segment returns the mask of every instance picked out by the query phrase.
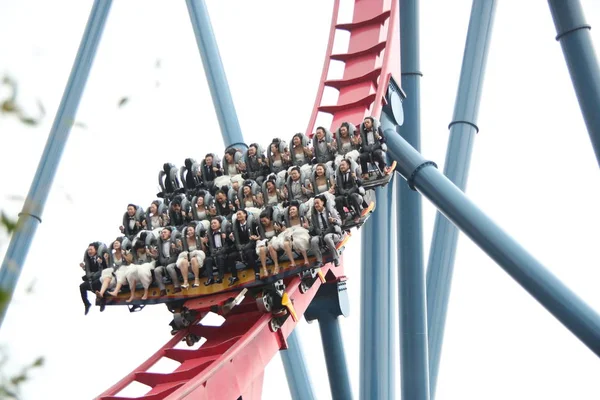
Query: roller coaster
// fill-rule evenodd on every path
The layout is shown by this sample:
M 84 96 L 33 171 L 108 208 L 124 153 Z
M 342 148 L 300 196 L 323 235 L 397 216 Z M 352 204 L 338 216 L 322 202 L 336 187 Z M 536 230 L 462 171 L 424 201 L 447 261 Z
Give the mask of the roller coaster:
M 332 129 L 347 121 L 358 124 L 369 114 L 379 118 L 388 139 L 388 155 L 406 182 L 399 190 L 405 213 L 420 217 L 420 205 L 414 205 L 419 193 L 427 198 L 442 212 L 446 219 L 462 230 L 598 356 L 600 353 L 600 317 L 472 204 L 454 184 L 436 168 L 435 163 L 424 159 L 418 152 L 418 138 L 409 134 L 397 135 L 408 113 L 407 124 L 415 124 L 414 117 L 407 109 L 420 72 L 404 68 L 400 77 L 400 3 L 413 11 L 414 2 L 389 0 L 353 1 L 354 8 L 352 21 L 339 22 L 340 0 L 335 0 L 323 71 L 306 134 L 311 135 L 321 114 L 330 114 Z M 261 399 L 265 367 L 278 351 L 288 349 L 288 339 L 303 315 L 315 318 L 326 299 L 333 302 L 337 315 L 343 315 L 346 287 L 344 264 L 334 268 L 328 261 L 319 269 L 295 270 L 269 284 L 279 295 L 279 304 L 273 308 L 273 298 L 255 293 L 249 279 L 231 288 L 218 287 L 210 291 L 203 290 L 187 298 L 173 298 L 180 303 L 171 308 L 178 328 L 171 340 L 128 375 L 96 398 L 121 400 L 120 392 L 134 381 L 152 388 L 138 399 Z M 415 368 L 403 368 L 403 398 L 421 400 L 433 397 L 434 387 L 430 389 L 426 315 L 434 310 L 426 303 L 424 270 L 416 268 L 400 276 L 413 294 L 402 299 L 406 312 L 402 323 L 406 330 L 401 338 L 404 353 L 402 362 Z M 110 1 L 95 0 L 76 63 L 84 65 L 81 70 L 74 68 L 68 86 L 79 87 L 80 97 L 110 6 Z M 582 34 L 586 28 L 576 1 L 550 1 L 559 38 Z M 212 58 L 206 54 L 206 31 L 206 11 L 202 1 L 187 0 L 187 4 L 203 57 Z M 62 118 L 74 114 L 79 99 L 71 99 L 65 94 L 53 131 L 66 140 L 69 128 L 61 128 Z M 21 224 L 24 234 L 31 234 L 40 220 L 43 204 L 29 202 Z M 220 121 L 226 146 L 242 146 L 243 142 L 223 110 Z M 148 372 L 163 357 L 181 363 L 170 373 Z M 333 44 L 340 32 L 350 32 L 347 52 L 334 55 Z M 209 312 L 217 313 L 226 319 L 221 326 L 204 326 L 200 320 Z M 327 79 L 332 60 L 344 63 L 342 79 Z M 325 87 L 336 89 L 339 93 L 336 104 L 322 104 Z M 491 19 L 494 7 L 479 4 L 480 29 L 485 30 L 485 15 Z M 599 89 L 581 86 L 573 77 L 577 92 L 588 90 L 583 96 L 593 97 L 600 104 Z M 473 133 L 478 129 L 474 121 L 458 118 L 453 123 Z M 383 197 L 388 193 L 378 190 L 376 215 L 390 208 Z M 361 387 L 361 398 L 386 398 L 389 388 L 364 393 Z M 179 349 L 174 346 L 185 340 L 190 345 L 201 338 L 206 341 L 197 349 Z M 598 145 L 594 119 L 585 115 L 593 145 Z M 33 179 L 38 182 L 52 180 L 53 168 L 46 168 Z M 348 390 L 334 391 L 335 379 L 330 376 L 333 398 L 349 399 Z M 12 242 L 6 257 L 21 264 L 25 255 L 17 255 Z M 50 141 L 44 153 L 52 153 L 55 142 Z M 34 197 L 46 189 L 33 188 L 30 197 Z M 596 66 L 592 73 L 598 70 L 595 59 L 585 61 Z M 21 252 L 27 253 L 29 244 L 21 245 Z M 347 235 L 340 248 L 350 243 Z M 435 323 L 444 323 L 443 317 Z M 122 303 L 118 297 L 114 304 Z

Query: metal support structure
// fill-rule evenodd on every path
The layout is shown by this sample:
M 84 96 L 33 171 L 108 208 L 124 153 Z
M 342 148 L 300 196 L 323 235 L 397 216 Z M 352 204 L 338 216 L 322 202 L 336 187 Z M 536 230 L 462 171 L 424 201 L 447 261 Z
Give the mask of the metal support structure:
M 393 250 L 389 244 L 388 238 L 393 230 L 391 225 L 392 205 L 392 190 L 388 187 L 376 189 L 377 209 L 362 228 L 361 241 L 361 299 L 360 332 L 361 343 L 360 354 L 360 399 L 395 399 L 394 346 L 395 334 L 394 336 L 395 320 L 389 316 L 394 307 L 392 286 L 389 281 L 393 276 L 391 269 L 392 264 L 390 254 Z
M 209 14 L 204 0 L 186 0 L 187 7 L 206 75 L 225 146 L 246 149 L 247 145 L 245 144 L 228 83 L 212 27 Z M 288 380 L 288 384 L 292 393 L 301 393 L 303 397 L 293 397 L 299 399 L 314 398 L 306 365 L 300 343 L 296 337 L 296 333 L 292 332 L 288 340 L 288 352 L 282 352 L 282 358 Z
M 600 107 L 600 70 L 589 31 L 591 27 L 586 23 L 581 5 L 579 0 L 548 0 L 557 33 L 556 39 L 560 42 L 579 104 L 598 163 L 600 164 L 600 115 L 598 111 Z
M 317 294 L 309 306 L 304 315 L 307 321 L 317 320 L 319 324 L 323 350 L 326 362 L 332 400 L 349 400 L 353 398 L 340 325 L 339 316 L 347 317 L 349 313 L 349 299 L 345 279 L 335 282 L 328 282 L 320 287 Z
M 224 68 L 221 59 L 216 39 L 213 32 L 212 26 L 206 5 L 205 0 L 186 0 L 187 7 L 202 60 L 204 69 L 216 112 L 224 142 L 226 147 L 235 147 L 246 148 L 230 90 Z
M 280 351 L 289 388 L 293 400 L 312 400 L 316 399 L 312 390 L 312 386 L 302 350 L 296 331 L 294 329 L 287 338 L 288 349 Z
M 112 0 L 95 0 L 91 10 L 85 30 L 60 104 L 28 194 L 18 220 L 17 228 L 12 237 L 0 270 L 0 289 L 8 298 L 12 297 L 27 254 L 37 228 L 40 223 L 44 208 L 63 152 L 69 136 L 76 114 L 104 28 L 112 2 Z M 7 301 L 5 306 L 0 309 L 0 326 L 4 319 L 9 301 Z
M 496 0 L 473 0 L 453 118 L 449 126 L 450 134 L 444 167 L 444 174 L 461 190 L 465 192 L 474 140 L 478 130 L 477 119 L 496 4 Z M 430 397 L 434 399 L 436 388 L 449 298 L 459 232 L 457 228 L 438 212 L 436 216 L 432 242 L 429 256 L 426 281 L 427 291 Z
M 397 170 L 408 182 L 409 186 L 413 187 L 432 202 L 442 213 L 469 237 L 568 329 L 596 354 L 600 357 L 600 315 L 582 300 L 488 217 L 458 188 L 436 168 L 434 163 L 425 160 L 402 136 L 387 136 L 388 152 L 398 163 Z
M 397 182 L 396 194 L 398 226 L 397 246 L 398 258 L 398 276 L 400 331 L 400 354 L 402 399 L 419 400 L 429 400 L 427 320 L 425 274 L 423 259 L 421 198 L 403 182 Z M 420 71 L 419 36 L 419 0 L 400 0 L 401 80 L 401 85 L 408 98 L 403 102 L 404 112 L 404 124 L 399 130 L 403 137 L 415 148 L 420 149 L 420 79 L 422 75 Z M 391 131 L 386 137 L 395 135 L 395 131 Z

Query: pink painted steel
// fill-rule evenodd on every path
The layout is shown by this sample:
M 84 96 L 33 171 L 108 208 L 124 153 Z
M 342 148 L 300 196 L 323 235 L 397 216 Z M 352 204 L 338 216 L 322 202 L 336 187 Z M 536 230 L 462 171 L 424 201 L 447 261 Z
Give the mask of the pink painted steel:
M 115 396 L 133 381 L 139 381 L 153 388 L 139 399 L 188 399 L 201 400 L 246 398 L 254 400 L 260 399 L 263 382 L 264 369 L 274 355 L 285 345 L 285 341 L 297 324 L 289 317 L 277 332 L 270 331 L 271 315 L 258 312 L 255 306 L 246 300 L 227 315 L 225 323 L 219 327 L 210 327 L 195 325 L 177 334 L 164 346 L 135 370 L 97 398 L 107 400 L 120 400 L 125 398 Z M 311 135 L 319 112 L 328 112 L 333 114 L 332 128 L 336 128 L 344 121 L 358 123 L 367 115 L 379 116 L 391 72 L 399 71 L 398 0 L 354 0 L 353 22 L 345 24 L 337 24 L 340 0 L 335 0 L 325 61 L 313 111 L 306 133 Z M 350 39 L 347 53 L 336 57 L 345 61 L 343 78 L 327 81 L 334 40 L 337 30 L 350 31 Z M 287 282 L 287 291 L 299 317 L 303 315 L 321 284 L 319 280 L 303 295 L 299 289 L 301 281 L 296 277 Z M 146 371 L 164 356 L 182 362 L 173 373 L 161 374 Z M 189 333 L 204 337 L 207 341 L 198 350 L 182 350 L 172 348 Z M 215 295 L 215 299 L 191 300 L 189 305 L 194 309 L 206 310 L 212 306 L 222 306 L 226 296 Z M 321 105 L 325 85 L 339 89 L 339 97 L 336 105 Z M 322 268 L 328 281 L 345 279 L 343 261 L 341 267 L 331 268 L 331 263 Z

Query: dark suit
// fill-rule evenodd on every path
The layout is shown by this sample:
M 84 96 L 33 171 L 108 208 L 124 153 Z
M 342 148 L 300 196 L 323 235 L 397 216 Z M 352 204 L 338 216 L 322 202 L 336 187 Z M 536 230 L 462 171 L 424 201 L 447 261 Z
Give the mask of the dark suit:
M 349 171 L 342 173 L 338 170 L 338 174 L 336 178 L 335 200 L 336 204 L 336 208 L 343 221 L 346 217 L 343 207 L 353 208 L 357 216 L 360 216 L 360 204 L 362 203 L 362 199 L 358 191 L 358 187 L 360 182 L 355 179 Z
M 164 242 L 160 236 L 157 242 L 158 261 L 153 272 L 155 280 L 158 285 L 160 291 L 165 290 L 165 286 L 163 280 L 164 273 L 167 272 L 175 288 L 181 287 L 176 270 L 176 263 L 178 256 L 182 249 L 176 245 L 174 249 L 172 245 L 174 243 L 173 239 L 176 239 L 172 236 L 168 241 Z M 169 246 L 168 256 L 165 251 L 165 244 Z
M 80 294 L 84 305 L 88 306 L 90 303 L 87 297 L 87 291 L 99 291 L 101 287 L 100 277 L 102 272 L 107 266 L 106 260 L 98 253 L 95 256 L 91 257 L 86 252 L 84 256 L 84 268 L 86 273 L 82 278 L 83 281 L 80 285 Z M 97 242 L 99 248 L 101 243 Z
M 213 196 L 218 188 L 215 188 L 214 183 L 215 178 L 224 175 L 219 165 L 213 162 L 213 163 L 209 168 L 203 161 L 201 169 L 202 173 L 202 178 L 207 188 Z M 217 172 L 213 171 L 213 167 L 215 167 L 219 170 Z
M 255 224 L 251 221 L 247 221 L 243 227 L 237 222 L 234 229 L 234 234 L 238 251 L 230 255 L 230 263 L 232 276 L 237 277 L 236 262 L 238 260 L 244 262 L 253 269 L 255 273 L 259 273 L 259 267 L 257 263 L 256 248 L 256 241 L 250 239 L 250 236 L 257 234 Z
M 341 239 L 341 220 L 336 210 L 332 207 L 325 207 L 323 211 L 324 225 L 325 223 L 324 229 L 321 228 L 321 214 L 313 207 L 311 211 L 311 235 L 313 235 L 310 242 L 312 250 L 318 262 L 322 262 L 322 254 L 320 248 L 321 241 L 323 241 L 332 254 L 334 259 L 338 259 L 336 245 Z M 334 219 L 333 223 L 329 221 L 330 216 Z
M 372 161 L 377 163 L 382 173 L 386 167 L 382 145 L 386 141 L 381 127 L 378 127 L 377 131 L 372 130 L 374 142 L 372 144 L 368 144 L 368 133 L 372 131 L 366 132 L 364 128 L 364 124 L 361 124 L 360 131 L 361 142 L 359 158 L 363 175 L 368 172 L 367 162 Z M 375 138 L 375 134 L 380 136 L 379 140 Z
M 207 277 L 211 280 L 213 271 L 213 265 L 216 264 L 218 271 L 218 279 L 222 280 L 224 276 L 226 263 L 230 254 L 231 254 L 232 248 L 235 252 L 235 247 L 228 237 L 228 232 L 221 228 L 217 231 L 209 230 L 206 234 L 208 238 L 208 250 L 205 261 Z M 214 235 L 220 235 L 225 233 L 225 238 L 220 237 L 221 246 L 217 247 L 217 240 Z

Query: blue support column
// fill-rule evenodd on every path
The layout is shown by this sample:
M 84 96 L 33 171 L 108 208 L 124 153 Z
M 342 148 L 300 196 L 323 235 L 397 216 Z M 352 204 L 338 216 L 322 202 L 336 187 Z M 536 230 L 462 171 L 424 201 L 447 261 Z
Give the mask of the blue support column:
M 207 80 L 209 86 L 224 142 L 226 147 L 235 147 L 246 148 L 238 119 L 219 51 L 217 42 L 213 32 L 212 26 L 206 5 L 204 0 L 186 0 L 187 7 L 202 60 Z
M 398 278 L 400 327 L 400 352 L 402 399 L 411 400 L 429 400 L 429 379 L 425 274 L 423 262 L 422 221 L 421 198 L 403 182 L 397 182 L 396 207 L 399 226 L 397 240 L 398 262 Z M 408 98 L 403 102 L 404 112 L 404 124 L 398 131 L 415 148 L 420 149 L 420 84 L 419 23 L 419 0 L 400 0 L 401 85 Z M 395 136 L 393 132 L 385 136 Z
M 473 0 L 461 72 L 453 118 L 449 126 L 450 135 L 444 167 L 444 174 L 459 188 L 465 192 L 474 140 L 478 131 L 477 119 L 494 16 L 496 0 Z M 430 398 L 434 399 L 439 368 L 444 332 L 458 237 L 458 229 L 439 213 L 437 212 L 427 270 L 427 300 L 429 359 Z
M 350 383 L 340 326 L 339 316 L 349 316 L 349 304 L 348 293 L 345 280 L 340 280 L 335 282 L 328 282 L 320 287 L 317 294 L 309 306 L 304 315 L 307 321 L 317 320 L 319 324 L 323 350 L 326 362 L 332 400 L 352 400 L 353 396 Z
M 14 291 L 35 232 L 41 220 L 46 201 L 74 120 L 85 85 L 90 71 L 112 2 L 112 0 L 96 0 L 93 5 L 68 81 L 45 147 L 28 194 L 18 220 L 17 228 L 12 237 L 0 270 L 0 289 L 11 298 Z M 0 326 L 3 321 L 9 301 L 0 311 Z
M 284 350 L 280 352 L 283 363 L 286 376 L 292 399 L 295 400 L 312 400 L 316 399 L 312 391 L 312 386 L 307 368 L 304 359 L 302 348 L 295 330 L 287 337 L 288 349 Z
M 557 33 L 556 39 L 560 42 L 567 65 L 580 107 L 592 144 L 598 162 L 600 165 L 600 115 L 598 111 L 600 107 L 600 71 L 589 31 L 591 27 L 586 23 L 579 0 L 548 0 Z
M 387 136 L 388 152 L 398 163 L 397 170 L 407 179 L 409 184 L 430 200 L 442 213 L 469 237 L 540 303 L 597 355 L 600 356 L 600 315 L 590 307 L 507 234 L 469 200 L 463 192 L 459 189 L 435 167 L 434 163 L 427 161 L 401 137 L 397 136 Z
M 204 0 L 186 0 L 188 10 L 203 64 L 224 141 L 226 147 L 246 148 L 226 76 L 220 56 L 216 39 L 213 32 L 209 14 Z M 288 339 L 288 350 L 282 353 L 282 358 L 291 392 L 294 399 L 310 399 L 314 398 L 307 369 L 300 344 L 296 337 L 296 333 L 292 332 Z
M 390 283 L 391 270 L 390 253 L 391 247 L 388 239 L 392 234 L 391 223 L 392 207 L 391 190 L 389 184 L 386 188 L 376 188 L 377 209 L 361 229 L 361 273 L 360 358 L 360 399 L 364 400 L 377 399 L 395 399 L 394 348 L 394 320 L 390 318 L 390 307 L 393 311 L 393 294 Z

